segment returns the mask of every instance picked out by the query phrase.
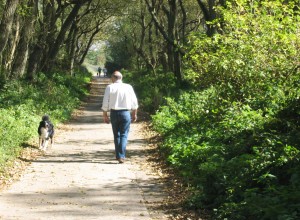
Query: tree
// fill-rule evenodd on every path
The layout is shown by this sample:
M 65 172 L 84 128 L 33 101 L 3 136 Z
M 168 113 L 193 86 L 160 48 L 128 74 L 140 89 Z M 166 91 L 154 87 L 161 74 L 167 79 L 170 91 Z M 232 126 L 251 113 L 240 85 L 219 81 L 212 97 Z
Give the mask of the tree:
M 46 65 L 47 64 L 43 70 L 46 71 L 50 71 L 53 65 L 53 63 L 55 60 L 57 54 L 58 54 L 60 47 L 62 44 L 64 42 L 67 31 L 69 30 L 71 26 L 73 21 L 76 20 L 76 16 L 78 15 L 79 11 L 84 4 L 88 2 L 88 0 L 83 0 L 79 1 L 75 1 L 77 2 L 75 3 L 70 11 L 70 12 L 62 24 L 61 28 L 53 44 L 50 45 L 49 53 L 45 60 Z
M 188 16 L 186 8 L 187 7 L 191 8 L 192 2 L 188 1 L 183 2 L 182 0 L 170 0 L 165 3 L 165 1 L 145 0 L 149 13 L 150 13 L 155 25 L 164 39 L 167 45 L 168 70 L 173 72 L 176 78 L 179 85 L 181 84 L 183 79 L 182 68 L 182 57 L 186 54 L 184 47 L 187 43 L 186 39 L 187 35 L 188 25 L 196 21 L 196 26 L 198 26 L 201 22 L 193 17 L 196 15 L 192 14 L 189 18 Z
M 197 6 L 197 2 L 191 0 L 185 1 L 180 0 L 164 1 L 139 0 L 134 2 L 134 7 L 129 4 L 122 16 L 117 17 L 114 28 L 110 38 L 111 48 L 114 43 L 119 45 L 123 42 L 123 48 L 133 57 L 130 61 L 133 68 L 141 69 L 144 68 L 148 69 L 155 74 L 156 68 L 163 67 L 164 72 L 173 72 L 177 80 L 179 86 L 183 80 L 182 59 L 185 53 L 185 48 L 188 42 L 187 37 L 190 32 L 196 30 L 203 31 L 201 23 L 201 15 Z M 118 32 L 118 39 L 112 41 L 115 37 L 116 32 Z M 122 37 L 119 36 L 121 32 Z
M 0 39 L 0 56 L 1 56 L 3 51 L 5 48 L 10 34 L 12 29 L 12 26 L 14 19 L 13 20 L 16 11 L 17 5 L 18 7 L 19 0 L 7 0 L 6 3 L 5 8 L 4 8 L 1 20 L 0 29 L 0 34 L 1 32 Z
M 126 3 L 115 0 L 110 1 L 104 0 L 82 0 L 78 1 L 44 0 L 28 0 L 20 2 L 16 0 L 3 1 L 3 8 L 0 9 L 1 20 L 0 27 L 1 32 L 0 41 L 1 73 L 5 74 L 5 78 L 9 77 L 17 79 L 25 75 L 27 79 L 32 80 L 39 71 L 50 72 L 55 69 L 63 69 L 72 73 L 74 65 L 81 65 L 89 49 L 108 21 L 108 20 L 115 16 L 117 17 Z M 66 61 L 69 65 L 64 65 Z
M 17 0 L 7 0 L 5 5 L 0 23 L 0 66 L 1 64 L 0 72 L 2 76 L 0 77 L 6 78 L 7 76 L 5 72 L 7 71 L 4 69 L 2 64 L 4 64 L 6 63 L 3 57 L 3 52 L 6 48 L 9 37 L 11 33 L 15 15 L 16 13 L 16 9 L 19 1 Z
M 36 19 L 38 8 L 38 0 L 28 0 L 27 4 L 25 7 L 28 11 L 29 12 L 24 15 L 24 18 L 22 22 L 22 27 L 19 41 L 14 59 L 13 65 L 11 71 L 11 77 L 14 78 L 18 78 L 23 76 L 25 72 L 28 60 L 29 47 L 34 31 L 34 26 Z M 23 4 L 25 4 L 24 1 Z

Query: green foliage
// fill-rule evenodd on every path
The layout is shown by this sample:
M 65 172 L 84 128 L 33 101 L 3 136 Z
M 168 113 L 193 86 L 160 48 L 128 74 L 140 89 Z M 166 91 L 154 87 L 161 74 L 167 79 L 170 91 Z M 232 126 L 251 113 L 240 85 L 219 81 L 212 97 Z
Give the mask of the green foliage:
M 294 6 L 279 4 L 279 1 L 268 2 L 270 1 L 255 2 L 251 5 L 247 5 L 244 1 L 236 1 L 237 7 L 229 5 L 227 10 L 221 10 L 225 20 L 222 24 L 221 34 L 217 34 L 210 38 L 203 35 L 199 36 L 197 35 L 191 36 L 192 43 L 190 51 L 187 56 L 188 66 L 192 67 L 186 77 L 200 87 L 208 87 L 212 85 L 220 85 L 227 87 L 225 96 L 240 100 L 250 100 L 258 97 L 261 93 L 265 93 L 277 83 L 289 83 L 290 78 L 296 74 L 299 63 L 300 44 L 298 26 L 300 18 L 298 12 L 293 10 Z
M 35 84 L 29 84 L 25 81 L 12 81 L 5 84 L 0 93 L 0 167 L 3 167 L 8 161 L 17 157 L 21 149 L 21 145 L 32 138 L 36 137 L 38 124 L 44 114 L 48 114 L 53 122 L 55 124 L 66 120 L 70 117 L 72 110 L 80 105 L 80 98 L 87 94 L 87 84 L 89 80 L 87 76 L 79 74 L 75 77 L 73 77 L 56 73 L 50 79 L 43 74 L 40 74 Z
M 219 218 L 230 217 L 230 219 L 244 219 L 240 216 L 253 216 L 253 220 L 258 216 L 268 220 L 262 216 L 272 213 L 276 216 L 281 214 L 272 211 L 271 208 L 275 203 L 281 210 L 285 210 L 286 215 L 290 210 L 299 214 L 298 209 L 288 203 L 293 193 L 286 195 L 281 191 L 284 187 L 297 193 L 299 189 L 298 183 L 299 161 L 300 152 L 299 145 L 300 141 L 299 122 L 300 117 L 288 120 L 285 108 L 273 117 L 265 117 L 260 110 L 253 110 L 248 105 L 236 104 L 232 106 L 224 104 L 217 96 L 206 96 L 212 92 L 204 91 L 203 93 L 199 92 L 183 94 L 176 103 L 172 98 L 166 106 L 162 107 L 158 113 L 153 116 L 153 125 L 155 129 L 165 136 L 163 147 L 169 154 L 169 162 L 178 168 L 189 185 L 193 186 L 198 193 L 194 198 L 198 203 L 189 203 L 194 206 L 218 207 L 216 214 Z M 249 192 L 252 192 L 257 189 L 257 196 L 263 198 L 267 196 L 275 198 L 267 204 L 267 200 L 261 201 L 262 206 L 259 213 L 254 213 L 252 209 L 258 205 L 252 193 L 249 199 Z M 211 100 L 210 108 L 205 108 L 205 103 Z M 278 198 L 286 196 L 286 204 Z M 273 195 L 273 191 L 278 192 L 278 197 Z M 198 103 L 203 103 L 203 109 Z M 299 104 L 296 111 L 300 111 Z M 282 127 L 283 122 L 288 125 Z M 238 217 L 232 216 L 234 212 Z
M 130 42 L 130 39 L 123 34 L 119 28 L 120 23 L 116 26 L 118 30 L 114 30 L 111 32 L 115 34 L 112 34 L 109 41 L 110 43 L 107 48 L 106 53 L 107 62 L 110 63 L 117 64 L 119 67 L 127 69 L 131 69 L 134 64 L 135 52 L 132 47 Z M 121 33 L 124 35 L 120 36 L 120 34 Z M 113 71 L 117 69 L 112 70 Z M 121 68 L 116 68 L 119 69 Z
M 3 167 L 4 163 L 10 159 L 18 154 L 21 148 L 17 146 L 19 146 L 30 138 L 36 135 L 37 129 L 36 125 L 38 124 L 38 119 L 33 117 L 32 118 L 31 106 L 27 105 L 20 105 L 15 108 L 0 109 L 0 136 L 1 140 L 0 145 L 0 166 Z
M 98 57 L 100 52 L 97 50 L 89 50 L 89 51 L 86 56 L 86 58 L 87 62 L 94 65 L 98 65 Z
M 176 88 L 175 77 L 174 79 L 174 74 L 170 73 L 164 73 L 159 69 L 156 74 L 151 73 L 153 72 L 143 71 L 129 72 L 123 69 L 122 73 L 124 76 L 124 82 L 130 82 L 133 86 L 138 97 L 140 108 L 147 112 L 152 113 L 163 103 L 163 97 L 180 92 Z
M 300 183 L 300 91 L 299 84 L 300 80 L 299 63 L 300 52 L 299 11 L 299 1 L 250 1 L 237 0 L 228 5 L 227 9 L 218 9 L 223 16 L 223 20 L 214 22 L 220 33 L 210 38 L 202 35 L 191 36 L 191 46 L 185 61 L 188 68 L 186 78 L 199 88 L 198 91 L 192 91 L 181 94 L 179 98 L 166 98 L 166 103 L 152 118 L 154 129 L 163 135 L 164 141 L 161 147 L 167 151 L 169 162 L 179 170 L 189 186 L 193 188 L 194 194 L 186 204 L 188 207 L 199 208 L 205 207 L 212 210 L 214 219 L 300 219 L 300 201 L 299 197 Z

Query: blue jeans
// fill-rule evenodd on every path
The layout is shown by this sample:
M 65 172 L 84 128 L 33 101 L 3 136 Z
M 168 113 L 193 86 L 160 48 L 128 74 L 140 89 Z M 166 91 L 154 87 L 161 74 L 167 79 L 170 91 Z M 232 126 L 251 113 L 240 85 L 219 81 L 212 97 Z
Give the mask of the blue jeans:
M 126 148 L 128 135 L 130 127 L 131 119 L 130 111 L 126 110 L 111 110 L 110 115 L 110 116 L 112 127 L 114 137 L 115 151 L 116 155 L 116 159 L 125 158 L 126 154 Z

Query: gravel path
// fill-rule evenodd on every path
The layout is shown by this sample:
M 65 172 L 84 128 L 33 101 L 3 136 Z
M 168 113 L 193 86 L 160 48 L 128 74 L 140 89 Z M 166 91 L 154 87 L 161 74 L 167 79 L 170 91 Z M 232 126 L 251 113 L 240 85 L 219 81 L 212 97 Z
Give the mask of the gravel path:
M 74 119 L 67 124 L 60 126 L 56 131 L 55 145 L 45 153 L 45 155 L 32 162 L 18 181 L 13 184 L 7 189 L 3 190 L 0 195 L 0 219 L 10 220 L 22 219 L 29 220 L 48 219 L 63 220 L 90 219 L 115 220 L 120 219 L 125 220 L 168 219 L 159 208 L 164 198 L 163 189 L 158 177 L 153 174 L 142 165 L 145 159 L 145 150 L 146 144 L 140 131 L 144 128 L 142 123 L 135 123 L 131 125 L 127 150 L 127 159 L 124 164 L 120 164 L 115 160 L 113 140 L 111 125 L 102 123 L 102 114 L 100 110 L 105 87 L 109 83 L 109 79 L 95 77 L 92 84 L 92 90 L 87 102 L 83 105 Z

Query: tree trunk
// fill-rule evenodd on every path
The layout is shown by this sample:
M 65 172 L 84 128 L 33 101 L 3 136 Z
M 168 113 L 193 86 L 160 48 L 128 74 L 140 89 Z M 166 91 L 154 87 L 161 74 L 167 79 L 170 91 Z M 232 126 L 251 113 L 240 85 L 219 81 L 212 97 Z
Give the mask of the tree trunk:
M 208 0 L 208 6 L 202 1 L 204 0 L 197 0 L 199 6 L 203 13 L 205 21 L 213 21 L 216 17 L 216 13 L 214 9 L 214 6 L 216 6 L 216 0 Z M 207 31 L 206 32 L 208 36 L 212 36 L 215 32 L 215 28 L 212 25 L 208 24 L 205 26 L 207 27 Z M 220 2 L 223 4 L 225 4 L 225 0 L 224 0 Z
M 78 29 L 76 23 L 73 23 L 72 27 L 69 34 L 67 42 L 69 42 L 66 45 L 66 49 L 68 54 L 68 58 L 69 68 L 70 75 L 74 75 L 74 66 L 75 58 L 76 50 L 75 52 L 76 46 L 76 40 L 78 32 Z
M 150 5 L 149 0 L 145 0 L 149 12 L 152 17 L 155 24 L 157 28 L 162 35 L 163 37 L 167 42 L 169 44 L 173 45 L 176 49 L 177 50 L 183 55 L 185 54 L 185 51 L 179 46 L 177 41 L 175 41 L 169 37 L 167 32 L 165 31 L 163 26 L 160 23 L 157 17 L 153 6 Z M 173 1 L 175 0 L 171 0 Z
M 182 65 L 181 54 L 177 51 L 175 51 L 174 56 L 174 74 L 177 80 L 178 85 L 180 86 L 182 83 Z
M 180 8 L 181 8 L 182 18 L 182 23 L 181 38 L 180 36 L 181 42 L 185 45 L 187 42 L 186 37 L 186 33 L 187 17 L 187 13 L 182 0 L 179 0 Z
M 2 53 L 6 46 L 8 39 L 8 38 L 11 33 L 12 26 L 16 9 L 19 2 L 19 0 L 7 0 L 6 3 L 1 21 L 0 28 L 0 55 L 1 57 Z
M 160 56 L 160 61 L 162 65 L 163 71 L 165 72 L 169 72 L 170 70 L 168 68 L 168 63 L 167 62 L 168 58 L 166 57 L 168 57 L 166 53 L 164 52 L 162 52 Z
M 153 21 L 152 19 L 149 25 L 148 36 L 148 38 L 149 50 L 151 62 L 151 65 L 153 69 L 153 73 L 155 74 L 155 70 L 157 63 L 157 56 L 156 58 L 157 53 L 154 50 L 153 43 L 154 45 L 153 40 Z
M 49 49 L 48 45 L 53 43 L 54 39 L 55 31 L 55 22 L 57 18 L 57 16 L 55 16 L 55 4 L 54 0 L 49 0 L 47 4 L 44 6 L 43 11 L 43 17 L 44 19 L 40 22 L 41 24 L 41 30 L 39 34 L 38 39 L 31 52 L 29 56 L 28 62 L 27 75 L 28 80 L 33 80 L 34 76 L 36 73 L 41 71 L 46 62 L 42 62 L 46 60 L 47 60 L 48 53 Z
M 32 52 L 29 56 L 28 63 L 27 71 L 27 75 L 26 78 L 30 81 L 32 81 L 34 79 L 34 75 L 38 72 L 39 72 L 41 60 L 42 60 L 43 52 L 43 47 L 41 45 L 37 44 L 36 44 Z
M 177 0 L 169 0 L 169 10 L 166 9 L 164 10 L 167 16 L 168 20 L 168 37 L 173 41 L 175 41 L 175 29 L 177 10 Z M 169 69 L 173 72 L 175 73 L 174 59 L 175 49 L 173 45 L 172 44 L 168 44 L 168 59 Z
M 83 63 L 86 56 L 91 45 L 92 45 L 93 39 L 98 32 L 100 31 L 100 27 L 97 27 L 95 31 L 91 34 L 89 41 L 86 47 L 80 60 L 78 64 L 81 65 Z
M 38 4 L 38 0 L 29 0 L 27 7 L 31 9 L 30 14 L 25 17 L 22 29 L 21 34 L 20 40 L 17 48 L 17 52 L 15 56 L 14 62 L 11 73 L 12 78 L 18 78 L 24 75 L 24 74 L 28 59 L 29 48 L 29 44 L 33 33 L 34 31 L 34 25 L 36 18 Z
M 182 77 L 181 74 L 181 58 L 177 53 L 184 55 L 185 53 L 183 49 L 180 46 L 178 37 L 176 35 L 177 13 L 177 8 L 178 0 L 169 0 L 168 3 L 169 8 L 168 8 L 164 5 L 162 6 L 163 10 L 167 17 L 167 30 L 165 30 L 162 24 L 161 24 L 156 16 L 156 12 L 155 12 L 153 3 L 153 1 L 151 6 L 149 0 L 145 0 L 148 9 L 156 26 L 166 41 L 167 43 L 167 51 L 168 69 L 173 72 L 178 82 L 178 84 L 181 84 Z M 166 57 L 161 57 L 164 58 Z
M 86 1 L 82 1 L 80 2 L 75 4 L 73 8 L 65 21 L 62 25 L 61 29 L 53 45 L 50 49 L 49 54 L 49 58 L 50 59 L 46 60 L 47 64 L 45 69 L 43 69 L 47 72 L 50 71 L 52 67 L 55 60 L 57 54 L 58 54 L 60 47 L 64 41 L 65 37 L 65 36 L 67 32 L 71 26 L 79 11 L 81 7 L 85 2 Z
M 8 37 L 7 45 L 3 53 L 4 60 L 3 61 L 3 67 L 5 71 L 5 78 L 9 78 L 10 76 L 11 71 L 14 59 L 14 56 L 16 52 L 18 41 L 19 43 L 20 37 L 20 27 L 19 16 L 16 12 L 14 19 L 14 23 L 12 27 L 12 32 L 9 38 Z

